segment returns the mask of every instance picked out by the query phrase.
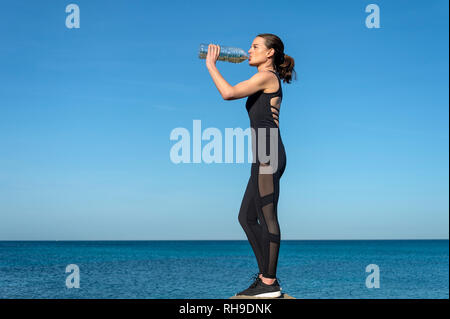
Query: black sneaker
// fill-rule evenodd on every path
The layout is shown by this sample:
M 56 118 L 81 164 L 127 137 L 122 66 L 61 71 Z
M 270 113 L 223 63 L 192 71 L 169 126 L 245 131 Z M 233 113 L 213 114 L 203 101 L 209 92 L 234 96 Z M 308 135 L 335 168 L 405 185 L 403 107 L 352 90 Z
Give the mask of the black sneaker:
M 264 297 L 271 297 L 275 298 L 281 296 L 281 291 L 282 289 L 279 284 L 278 279 L 275 279 L 274 283 L 270 285 L 264 284 L 259 277 L 259 273 L 253 276 L 254 282 L 247 289 L 236 294 L 236 296 L 241 296 Z

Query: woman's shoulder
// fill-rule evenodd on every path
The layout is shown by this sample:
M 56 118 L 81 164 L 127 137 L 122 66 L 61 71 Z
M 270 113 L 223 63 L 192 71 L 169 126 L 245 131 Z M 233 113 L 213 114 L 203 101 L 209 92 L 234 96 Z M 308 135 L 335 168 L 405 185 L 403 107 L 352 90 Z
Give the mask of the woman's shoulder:
M 281 88 L 281 83 L 278 74 L 272 71 L 268 70 L 266 71 L 260 71 L 260 73 L 265 73 L 264 76 L 269 80 L 267 86 L 264 90 L 263 88 L 263 93 L 269 94 L 273 93 L 277 93 Z

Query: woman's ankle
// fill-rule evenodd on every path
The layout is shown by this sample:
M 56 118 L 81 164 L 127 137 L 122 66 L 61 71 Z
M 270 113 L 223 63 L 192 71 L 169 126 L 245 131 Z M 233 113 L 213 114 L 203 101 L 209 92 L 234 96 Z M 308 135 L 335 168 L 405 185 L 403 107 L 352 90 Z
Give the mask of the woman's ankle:
M 271 285 L 275 282 L 275 278 L 266 278 L 261 275 L 261 277 L 260 277 L 263 283 L 267 285 Z

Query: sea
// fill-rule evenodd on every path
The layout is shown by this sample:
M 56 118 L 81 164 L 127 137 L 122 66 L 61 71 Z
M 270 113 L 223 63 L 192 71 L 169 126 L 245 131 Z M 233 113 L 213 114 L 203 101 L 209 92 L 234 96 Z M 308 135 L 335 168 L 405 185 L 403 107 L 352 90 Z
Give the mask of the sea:
M 0 298 L 7 299 L 55 299 L 227 299 L 248 287 L 252 282 L 252 275 L 258 272 L 257 263 L 249 242 L 244 240 L 166 240 L 160 241 L 0 241 Z M 282 240 L 278 260 L 277 275 L 283 292 L 298 299 L 449 299 L 449 240 Z

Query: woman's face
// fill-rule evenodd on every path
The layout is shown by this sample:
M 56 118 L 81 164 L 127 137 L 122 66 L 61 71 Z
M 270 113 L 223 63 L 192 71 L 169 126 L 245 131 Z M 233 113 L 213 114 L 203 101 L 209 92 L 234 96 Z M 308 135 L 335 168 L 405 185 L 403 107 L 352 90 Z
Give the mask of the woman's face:
M 260 37 L 256 37 L 252 43 L 250 50 L 248 51 L 249 55 L 249 60 L 248 58 L 249 65 L 254 66 L 256 66 L 267 61 L 269 57 L 267 56 L 271 53 L 269 52 L 273 49 L 268 49 L 265 45 L 264 41 L 265 42 L 264 38 Z

